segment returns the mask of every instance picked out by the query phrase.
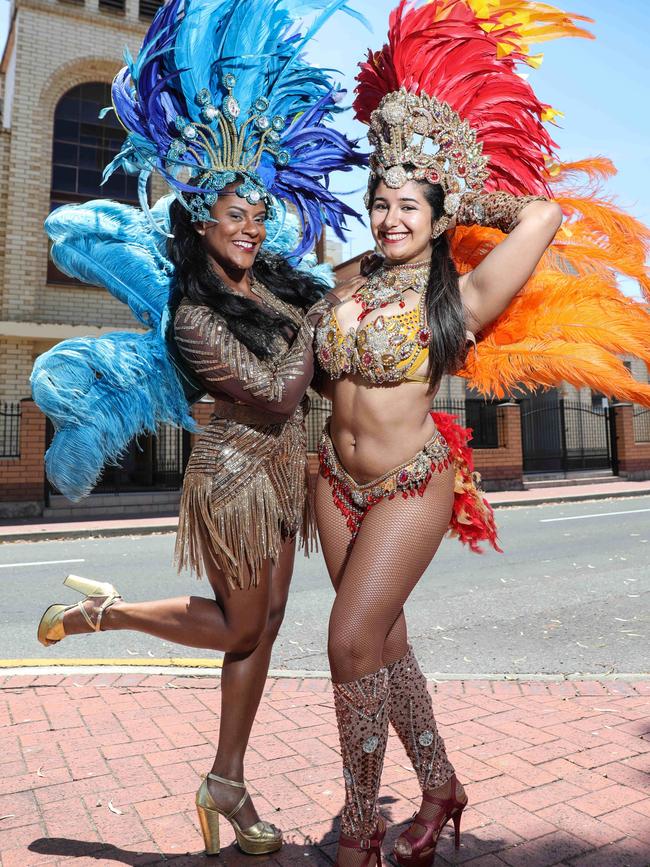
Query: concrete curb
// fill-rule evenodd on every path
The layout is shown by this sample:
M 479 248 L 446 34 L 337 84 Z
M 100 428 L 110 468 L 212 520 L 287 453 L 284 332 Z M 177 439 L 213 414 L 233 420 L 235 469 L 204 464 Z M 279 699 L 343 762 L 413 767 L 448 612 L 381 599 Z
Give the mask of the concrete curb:
M 166 525 L 155 524 L 134 526 L 126 524 L 122 526 L 100 527 L 89 529 L 79 529 L 73 528 L 55 529 L 55 524 L 45 531 L 31 531 L 26 527 L 25 532 L 3 533 L 0 524 L 0 543 L 50 541 L 72 539 L 114 537 L 131 535 L 135 536 L 174 533 L 177 528 L 177 523 Z M 508 508 L 523 508 L 551 504 L 627 499 L 650 495 L 650 490 L 637 490 L 621 491 L 614 493 L 606 492 L 598 493 L 570 494 L 547 497 L 537 497 L 524 500 L 519 499 L 490 502 L 493 509 Z
M 0 677 L 62 675 L 80 675 L 117 673 L 130 674 L 140 673 L 149 675 L 158 674 L 173 677 L 221 677 L 221 668 L 180 667 L 156 664 L 157 660 L 152 660 L 150 665 L 61 665 L 26 666 L 7 669 L 3 668 L 0 659 Z M 521 682 L 546 682 L 553 683 L 571 681 L 643 681 L 650 680 L 650 672 L 640 673 L 582 673 L 578 672 L 562 673 L 435 673 L 424 673 L 429 682 L 463 682 L 486 681 Z M 330 680 L 330 671 L 323 671 L 271 669 L 266 676 L 270 679 L 321 680 Z
M 632 490 L 624 492 L 614 493 L 575 494 L 569 494 L 565 496 L 560 495 L 547 498 L 541 497 L 533 499 L 495 502 L 491 502 L 492 509 L 496 509 L 504 507 L 524 507 L 558 503 L 563 503 L 584 502 L 602 500 L 615 500 L 631 498 L 650 495 L 650 491 L 646 490 Z
M 168 527 L 157 525 L 144 525 L 140 527 L 127 526 L 89 529 L 83 529 L 48 530 L 40 532 L 35 531 L 20 533 L 3 534 L 0 528 L 0 544 L 7 542 L 25 542 L 52 541 L 68 539 L 111 537 L 133 535 L 133 536 L 142 535 L 167 534 L 176 532 L 177 525 L 172 525 Z

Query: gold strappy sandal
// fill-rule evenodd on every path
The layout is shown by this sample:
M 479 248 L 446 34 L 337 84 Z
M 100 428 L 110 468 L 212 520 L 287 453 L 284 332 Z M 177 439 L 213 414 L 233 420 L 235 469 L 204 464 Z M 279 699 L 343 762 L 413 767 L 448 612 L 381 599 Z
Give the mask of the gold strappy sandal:
M 100 582 L 69 574 L 64 581 L 64 585 L 86 596 L 84 600 L 73 605 L 56 604 L 49 606 L 42 616 L 38 628 L 37 637 L 41 644 L 49 646 L 58 642 L 66 636 L 63 619 L 65 613 L 74 608 L 78 608 L 92 631 L 100 632 L 102 619 L 105 612 L 109 607 L 122 598 L 111 583 Z M 84 607 L 85 599 L 106 597 L 93 620 Z
M 209 772 L 204 779 L 196 795 L 196 804 L 199 820 L 205 843 L 205 851 L 207 855 L 216 855 L 220 853 L 219 817 L 222 816 L 230 822 L 234 830 L 239 848 L 246 854 L 267 854 L 282 848 L 282 832 L 272 824 L 262 820 L 243 830 L 234 818 L 249 796 L 245 783 L 229 780 Z M 218 782 L 244 790 L 242 797 L 234 809 L 226 813 L 218 807 L 208 790 L 207 779 L 212 779 Z

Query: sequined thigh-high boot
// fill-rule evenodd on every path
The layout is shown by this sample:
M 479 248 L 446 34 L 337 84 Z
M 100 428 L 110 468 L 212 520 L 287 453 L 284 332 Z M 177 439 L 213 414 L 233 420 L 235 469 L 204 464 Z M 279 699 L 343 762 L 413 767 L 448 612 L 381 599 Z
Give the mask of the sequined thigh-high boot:
M 342 815 L 337 864 L 367 867 L 381 863 L 380 849 L 385 829 L 376 807 L 388 733 L 389 672 L 385 667 L 376 672 L 348 683 L 333 683 L 334 701 L 339 732 L 346 796 Z M 357 849 L 357 855 L 345 850 Z
M 443 827 L 451 819 L 455 822 L 457 846 L 459 838 L 460 816 L 467 802 L 465 792 L 456 780 L 453 766 L 448 760 L 443 740 L 438 733 L 427 683 L 410 646 L 407 654 L 389 667 L 390 678 L 389 718 L 404 747 L 416 773 L 423 793 L 422 805 L 410 828 L 396 840 L 394 855 L 401 865 L 424 867 L 433 861 L 437 839 Z

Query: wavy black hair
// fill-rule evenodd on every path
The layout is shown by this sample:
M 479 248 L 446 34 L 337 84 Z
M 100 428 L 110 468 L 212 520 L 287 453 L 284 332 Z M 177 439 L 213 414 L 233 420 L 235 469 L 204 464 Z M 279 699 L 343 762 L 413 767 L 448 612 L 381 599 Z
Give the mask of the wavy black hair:
M 430 271 L 425 297 L 427 323 L 431 333 L 429 348 L 429 381 L 432 388 L 437 385 L 443 374 L 456 372 L 463 364 L 466 352 L 466 334 L 465 313 L 459 289 L 459 276 L 451 255 L 448 236 L 444 233 L 433 240 Z M 444 192 L 441 185 L 422 181 L 416 181 L 421 187 L 425 199 L 432 209 L 432 224 L 443 215 Z M 376 175 L 369 186 L 369 210 L 372 206 L 380 180 Z
M 272 344 L 277 336 L 296 335 L 296 324 L 282 315 L 269 313 L 253 300 L 236 294 L 219 278 L 211 266 L 200 236 L 193 226 L 190 213 L 180 202 L 174 201 L 169 209 L 173 237 L 168 242 L 168 255 L 176 269 L 176 288 L 173 308 L 185 297 L 195 303 L 209 306 L 222 316 L 233 335 L 261 360 L 273 356 Z M 260 252 L 256 258 L 252 270 L 254 277 L 281 300 L 306 311 L 328 290 L 326 285 L 306 272 L 298 270 L 280 255 Z

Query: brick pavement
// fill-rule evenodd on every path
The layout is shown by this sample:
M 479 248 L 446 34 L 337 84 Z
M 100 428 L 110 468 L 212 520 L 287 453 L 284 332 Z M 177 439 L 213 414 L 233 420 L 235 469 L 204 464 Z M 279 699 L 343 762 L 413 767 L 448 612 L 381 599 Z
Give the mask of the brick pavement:
M 82 672 L 72 675 L 13 676 L 0 678 L 0 858 L 3 867 L 39 865 L 197 865 L 221 863 L 229 867 L 252 864 L 328 866 L 332 859 L 342 792 L 330 683 L 321 679 L 269 679 L 250 745 L 246 775 L 260 813 L 283 828 L 288 843 L 275 857 L 251 859 L 237 852 L 228 825 L 219 862 L 202 855 L 192 796 L 215 751 L 219 678 Z M 471 867 L 648 867 L 650 863 L 650 682 L 474 682 L 431 683 L 439 724 L 461 779 L 466 782 L 471 804 L 464 816 L 461 851 L 455 856 L 449 830 L 442 837 L 435 867 L 458 863 Z M 382 810 L 392 824 L 388 846 L 418 802 L 418 788 L 400 743 L 391 736 L 381 794 Z

